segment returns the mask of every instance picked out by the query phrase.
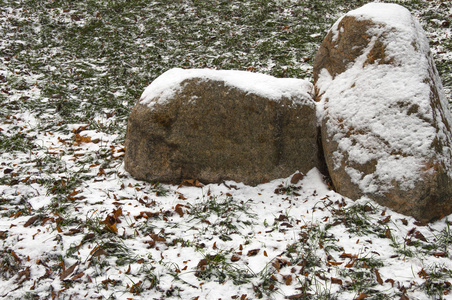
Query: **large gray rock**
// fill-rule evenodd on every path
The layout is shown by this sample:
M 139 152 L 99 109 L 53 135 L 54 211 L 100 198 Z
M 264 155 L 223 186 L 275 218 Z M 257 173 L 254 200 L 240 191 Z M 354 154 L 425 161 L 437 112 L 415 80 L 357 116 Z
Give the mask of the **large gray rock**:
M 136 178 L 150 181 L 169 182 L 178 182 L 185 179 L 197 179 L 204 183 L 232 180 L 252 185 L 258 184 L 264 181 L 289 176 L 298 170 L 305 173 L 314 167 L 319 167 L 315 104 L 309 93 L 312 88 L 310 83 L 297 79 L 278 79 L 267 75 L 236 71 L 192 70 L 172 69 L 159 77 L 147 88 L 129 117 L 126 139 L 125 169 Z
M 336 190 L 343 195 L 353 199 L 366 196 L 399 212 L 413 216 L 423 221 L 428 221 L 452 213 L 451 130 L 451 118 L 449 109 L 426 37 L 420 25 L 405 8 L 394 4 L 371 3 L 349 13 L 336 22 L 324 40 L 315 58 L 314 65 L 314 76 L 316 92 L 316 99 L 320 101 L 324 116 L 321 127 L 322 141 L 329 172 Z

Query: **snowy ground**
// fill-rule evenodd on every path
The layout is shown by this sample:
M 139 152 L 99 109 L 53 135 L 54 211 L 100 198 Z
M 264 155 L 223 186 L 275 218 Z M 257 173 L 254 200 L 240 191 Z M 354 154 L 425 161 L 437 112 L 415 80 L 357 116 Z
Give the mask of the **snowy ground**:
M 179 186 L 135 181 L 123 169 L 125 123 L 130 109 L 151 80 L 172 67 L 208 67 L 257 71 L 279 77 L 310 78 L 312 54 L 337 15 L 363 3 L 351 0 L 347 7 L 340 1 L 311 1 L 302 5 L 293 1 L 213 2 L 204 6 L 188 1 L 137 1 L 132 5 L 118 1 L 82 1 L 78 4 L 62 1 L 0 1 L 0 298 L 15 299 L 257 299 L 451 299 L 452 265 L 452 235 L 448 217 L 428 225 L 393 212 L 365 199 L 353 202 L 330 190 L 318 170 L 252 187 L 233 182 L 205 185 L 189 180 Z M 429 36 L 446 91 L 449 96 L 452 85 L 450 74 L 452 6 L 448 1 L 404 1 L 420 19 Z

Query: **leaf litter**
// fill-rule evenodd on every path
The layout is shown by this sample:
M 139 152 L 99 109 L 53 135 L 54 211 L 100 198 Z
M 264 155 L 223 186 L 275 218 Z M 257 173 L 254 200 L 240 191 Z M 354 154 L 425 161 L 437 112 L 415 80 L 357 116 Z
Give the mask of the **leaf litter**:
M 63 1 L 3 1 L 0 13 L 0 102 L 0 244 L 0 297 L 11 299 L 35 298 L 50 299 L 160 299 L 173 298 L 196 299 L 444 299 L 450 297 L 452 276 L 450 254 L 452 239 L 448 217 L 431 224 L 422 224 L 365 199 L 353 202 L 330 190 L 322 175 L 315 169 L 306 174 L 299 173 L 253 187 L 230 181 L 205 185 L 194 179 L 184 181 L 180 186 L 136 181 L 123 168 L 125 126 L 130 109 L 149 82 L 172 67 L 238 69 L 259 72 L 279 77 L 311 78 L 311 59 L 326 31 L 343 12 L 361 5 L 363 1 L 351 1 L 347 6 L 340 1 L 296 3 L 292 1 L 258 1 L 249 3 L 216 1 L 204 6 L 188 1 L 136 1 L 133 7 L 125 2 L 93 1 L 70 3 Z M 450 21 L 451 3 L 444 1 L 404 1 L 427 30 L 447 94 L 450 100 Z

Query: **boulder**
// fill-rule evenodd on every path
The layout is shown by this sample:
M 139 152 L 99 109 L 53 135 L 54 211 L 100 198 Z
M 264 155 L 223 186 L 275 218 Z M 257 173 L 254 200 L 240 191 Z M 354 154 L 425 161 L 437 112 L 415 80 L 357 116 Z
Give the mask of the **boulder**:
M 321 125 L 322 142 L 329 174 L 337 192 L 352 199 L 366 196 L 401 213 L 413 216 L 422 221 L 429 221 L 452 213 L 451 130 L 451 117 L 448 103 L 444 95 L 441 82 L 429 49 L 428 41 L 420 25 L 404 7 L 394 4 L 372 3 L 348 13 L 336 22 L 326 36 L 314 60 L 314 80 L 316 95 L 323 118 Z
M 205 183 L 220 182 L 224 180 L 233 180 L 254 186 L 265 181 L 288 176 L 298 170 L 305 173 L 315 167 L 319 167 L 316 112 L 315 103 L 310 95 L 313 86 L 308 82 L 297 79 L 279 79 L 266 75 L 240 71 L 193 70 L 173 69 L 164 73 L 148 86 L 132 111 L 128 123 L 126 138 L 125 169 L 135 178 L 149 181 L 170 182 L 179 182 L 186 179 L 196 179 Z

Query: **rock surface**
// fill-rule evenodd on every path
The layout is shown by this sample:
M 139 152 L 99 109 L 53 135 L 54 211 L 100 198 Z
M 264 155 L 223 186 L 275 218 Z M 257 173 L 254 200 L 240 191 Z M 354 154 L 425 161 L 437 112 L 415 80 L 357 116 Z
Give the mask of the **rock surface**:
M 322 120 L 321 130 L 323 147 L 329 172 L 336 190 L 343 195 L 356 200 L 364 195 L 399 212 L 413 216 L 422 221 L 428 221 L 452 213 L 451 131 L 451 116 L 438 74 L 430 52 L 427 39 L 420 25 L 405 8 L 395 4 L 372 3 L 350 12 L 336 22 L 325 38 L 314 60 L 314 81 L 316 92 L 316 100 L 320 101 Z
M 172 69 L 159 77 L 147 88 L 133 110 L 129 119 L 126 138 L 125 169 L 136 178 L 150 181 L 169 182 L 179 182 L 186 179 L 197 179 L 205 183 L 232 180 L 252 185 L 265 181 L 289 176 L 298 170 L 304 173 L 315 167 L 320 168 L 317 139 L 318 134 L 315 103 L 309 93 L 313 87 L 310 83 L 297 79 L 278 79 L 267 75 L 236 71 L 192 70 Z

